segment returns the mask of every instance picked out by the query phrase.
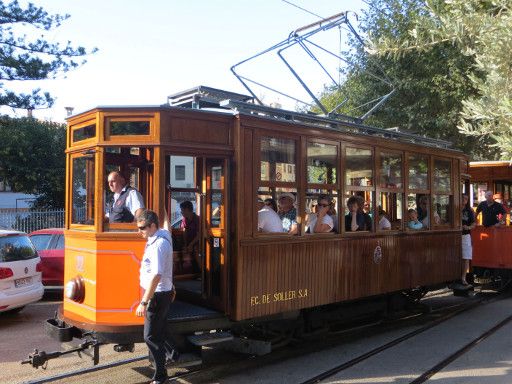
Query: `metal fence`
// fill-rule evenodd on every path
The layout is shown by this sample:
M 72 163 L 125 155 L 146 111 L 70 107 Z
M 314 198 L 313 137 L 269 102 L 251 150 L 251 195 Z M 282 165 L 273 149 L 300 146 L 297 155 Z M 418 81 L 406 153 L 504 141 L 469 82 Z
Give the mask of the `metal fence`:
M 58 210 L 16 211 L 15 212 L 9 211 L 0 212 L 0 227 L 7 229 L 14 229 L 28 233 L 37 230 L 47 228 L 62 228 L 64 225 L 64 209 Z

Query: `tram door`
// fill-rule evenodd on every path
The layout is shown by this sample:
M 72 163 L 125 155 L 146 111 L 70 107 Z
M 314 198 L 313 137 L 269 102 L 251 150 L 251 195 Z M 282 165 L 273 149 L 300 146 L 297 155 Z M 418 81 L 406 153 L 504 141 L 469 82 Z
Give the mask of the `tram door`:
M 204 273 L 203 294 L 216 309 L 224 310 L 224 307 L 227 289 L 226 236 L 227 221 L 228 217 L 226 200 L 227 172 L 227 159 L 219 159 L 205 158 L 205 177 L 203 183 L 203 195 L 206 200 L 204 206 L 205 210 L 204 215 L 205 219 L 204 244 L 204 253 L 205 259 L 203 263 Z
M 221 311 L 225 310 L 227 287 L 227 232 L 228 208 L 226 191 L 229 184 L 227 172 L 228 160 L 224 158 L 216 158 L 172 155 L 167 159 L 170 169 L 168 173 L 169 183 L 166 207 L 173 237 L 174 259 L 174 281 L 178 290 L 182 290 L 184 294 L 192 295 L 194 301 L 206 301 L 208 305 Z M 194 213 L 199 217 L 199 223 L 193 226 L 199 233 L 199 241 L 191 250 L 184 246 L 196 236 L 188 236 L 183 228 L 181 204 L 186 201 L 192 203 Z

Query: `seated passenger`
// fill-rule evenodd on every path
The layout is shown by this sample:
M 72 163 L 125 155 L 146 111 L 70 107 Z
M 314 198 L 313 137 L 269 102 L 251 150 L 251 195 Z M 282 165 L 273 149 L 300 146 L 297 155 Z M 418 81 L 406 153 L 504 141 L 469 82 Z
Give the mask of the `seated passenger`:
M 408 228 L 414 230 L 418 230 L 423 229 L 424 226 L 423 226 L 422 222 L 419 221 L 417 212 L 416 210 L 412 208 L 408 210 L 409 216 Z
M 267 206 L 269 207 L 276 212 L 278 212 L 278 209 L 277 204 L 275 200 L 271 198 L 266 198 L 264 201 L 265 206 Z
M 360 196 L 353 195 L 349 198 L 347 202 L 347 206 L 349 213 L 345 217 L 345 231 L 370 231 L 372 228 L 372 220 L 370 216 L 363 211 L 364 201 Z
M 308 232 L 311 233 L 322 233 L 331 232 L 334 227 L 334 223 L 332 217 L 328 214 L 331 210 L 331 202 L 330 198 L 326 195 L 319 195 L 317 199 L 317 203 L 315 206 L 316 213 L 310 215 L 309 219 Z
M 280 195 L 278 199 L 278 215 L 282 221 L 283 231 L 293 235 L 297 234 L 298 230 L 297 219 L 297 214 L 296 209 L 294 206 L 295 201 L 295 197 L 292 193 L 286 192 Z
M 271 206 L 267 205 L 260 199 L 258 199 L 258 231 L 262 232 L 271 233 L 283 233 L 284 231 L 282 222 L 277 212 L 272 209 Z
M 387 213 L 383 209 L 379 207 L 379 212 L 378 210 L 379 216 L 378 230 L 390 230 L 391 228 L 391 224 L 387 216 Z
M 417 212 L 418 220 L 422 223 L 423 227 L 423 228 L 428 229 L 429 227 L 429 215 L 428 196 L 426 195 L 421 195 L 420 199 L 419 197 L 419 202 Z M 436 212 L 434 212 L 433 219 L 433 224 L 435 225 L 439 225 L 441 220 L 439 214 Z
M 194 273 L 199 273 L 201 269 L 200 268 L 201 263 L 199 257 L 200 224 L 200 218 L 194 211 L 193 204 L 189 201 L 185 201 L 180 204 L 181 212 L 183 217 L 181 227 L 184 232 L 184 238 L 183 253 L 189 253 L 192 257 L 192 267 Z

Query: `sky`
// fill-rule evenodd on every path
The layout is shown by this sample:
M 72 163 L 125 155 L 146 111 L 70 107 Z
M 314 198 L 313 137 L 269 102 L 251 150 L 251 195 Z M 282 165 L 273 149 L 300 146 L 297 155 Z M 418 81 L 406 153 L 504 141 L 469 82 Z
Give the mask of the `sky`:
M 202 85 L 243 93 L 247 93 L 240 82 L 230 71 L 231 66 L 287 38 L 291 31 L 321 19 L 287 3 L 293 3 L 325 18 L 344 11 L 360 12 L 367 5 L 361 0 L 235 0 L 198 0 L 194 1 L 172 0 L 73 0 L 34 0 L 35 5 L 42 7 L 50 13 L 68 14 L 72 16 L 58 28 L 47 33 L 45 37 L 54 42 L 70 42 L 90 49 L 98 48 L 97 52 L 88 56 L 86 64 L 54 79 L 13 85 L 22 88 L 38 87 L 49 92 L 57 99 L 54 108 L 34 111 L 34 117 L 63 123 L 66 117 L 65 107 L 74 107 L 74 114 L 102 105 L 157 105 L 166 103 L 168 95 Z M 294 94 L 303 92 L 279 59 L 274 54 L 239 67 L 244 75 Z M 302 52 L 289 50 L 288 57 L 317 94 L 328 81 Z M 288 108 L 293 108 L 290 102 L 259 88 L 256 93 L 266 103 L 277 102 Z M 341 48 L 341 31 L 325 32 L 325 43 L 336 49 Z M 25 116 L 27 111 L 6 111 L 5 107 L 1 112 Z M 340 64 L 330 56 L 324 56 L 331 66 Z

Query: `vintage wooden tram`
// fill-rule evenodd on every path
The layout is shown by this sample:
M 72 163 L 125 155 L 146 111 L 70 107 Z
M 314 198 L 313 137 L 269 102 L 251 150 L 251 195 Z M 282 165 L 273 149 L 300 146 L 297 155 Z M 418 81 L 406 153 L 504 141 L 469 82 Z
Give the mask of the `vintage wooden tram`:
M 179 228 L 172 228 L 175 263 L 175 282 L 178 292 L 169 320 L 169 328 L 176 334 L 186 336 L 198 331 L 229 330 L 242 338 L 245 326 L 284 318 L 305 329 L 325 318 L 349 315 L 353 306 L 339 305 L 368 299 L 386 306 L 388 297 L 401 292 L 422 292 L 460 278 L 461 264 L 460 210 L 461 174 L 466 173 L 467 157 L 460 152 L 449 148 L 447 143 L 414 135 L 370 127 L 349 119 L 344 121 L 255 105 L 247 96 L 205 87 L 200 87 L 171 96 L 167 105 L 132 107 L 98 107 L 68 118 L 65 282 L 67 286 L 63 306 L 57 318 L 48 321 L 48 332 L 63 341 L 88 334 L 95 342 L 125 344 L 142 340 L 142 320 L 134 315 L 141 296 L 137 274 L 145 243 L 134 224 L 110 224 L 103 220 L 109 193 L 106 182 L 108 173 L 115 169 L 129 175 L 132 185 L 142 193 L 147 207 L 154 210 L 174 227 L 179 221 L 179 201 L 191 200 L 201 220 L 202 273 L 191 273 L 186 256 L 180 248 L 182 232 Z M 257 232 L 257 197 L 278 197 L 283 191 L 296 195 L 298 234 Z M 315 197 L 322 193 L 329 194 L 335 201 L 335 233 L 308 234 L 305 221 Z M 368 202 L 372 223 L 371 232 L 349 232 L 345 227 L 346 199 L 356 193 Z M 427 216 L 424 230 L 409 230 L 407 224 L 407 210 L 418 206 L 420 200 L 427 202 L 427 210 L 436 214 Z M 392 225 L 390 230 L 379 230 L 379 208 L 385 212 Z
M 484 201 L 484 195 L 486 191 L 492 191 L 497 202 L 506 206 L 507 215 L 504 219 L 506 224 L 499 227 L 486 228 L 478 225 L 472 232 L 473 254 L 472 267 L 474 275 L 482 282 L 493 281 L 497 282 L 499 287 L 509 283 L 512 278 L 512 252 L 509 251 L 512 245 L 512 229 L 510 225 L 510 196 L 512 196 L 512 167 L 510 161 L 479 161 L 470 163 L 469 172 L 471 176 L 468 189 L 473 208 L 476 209 L 479 202 Z

